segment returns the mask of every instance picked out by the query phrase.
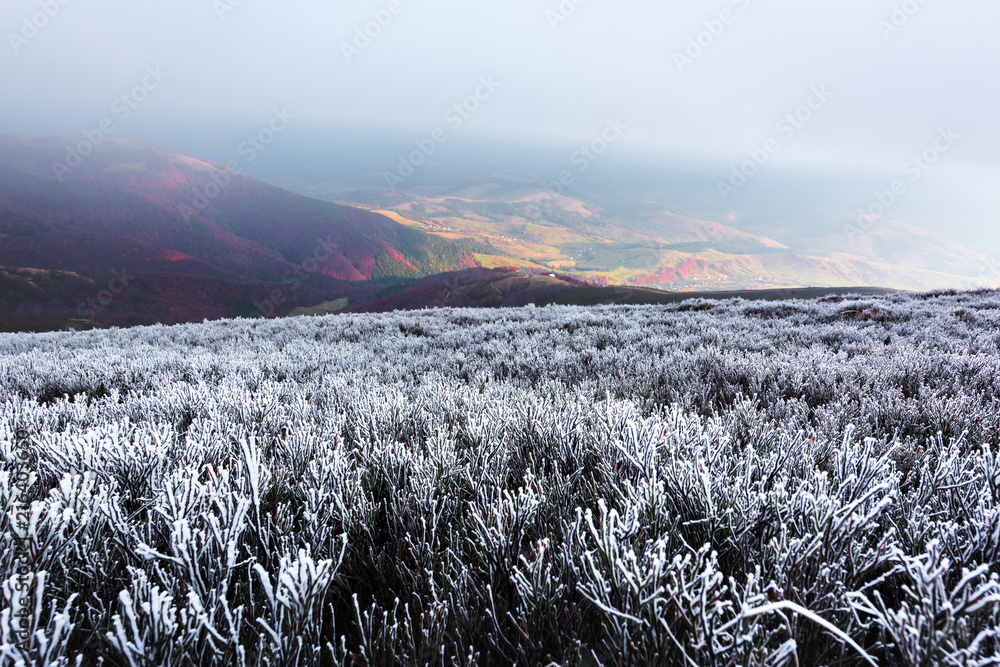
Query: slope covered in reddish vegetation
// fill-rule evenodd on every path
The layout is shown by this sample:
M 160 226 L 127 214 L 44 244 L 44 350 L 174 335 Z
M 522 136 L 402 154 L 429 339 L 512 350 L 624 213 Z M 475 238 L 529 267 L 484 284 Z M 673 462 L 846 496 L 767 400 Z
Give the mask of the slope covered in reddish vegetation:
M 675 267 L 666 267 L 657 273 L 639 276 L 631 280 L 630 284 L 638 286 L 660 286 L 673 284 L 680 280 L 703 274 L 712 266 L 708 261 L 699 259 L 690 259 Z
M 385 284 L 368 286 L 367 282 L 411 279 L 475 265 L 472 253 L 490 249 L 480 242 L 444 240 L 401 225 L 379 214 L 297 195 L 182 154 L 136 142 L 106 140 L 72 169 L 66 167 L 66 140 L 31 137 L 0 137 L 0 264 L 11 287 L 0 301 L 0 313 L 92 318 L 98 310 L 113 324 L 161 321 L 162 313 L 172 313 L 171 322 L 253 313 L 255 309 L 266 315 L 343 296 L 363 300 Z

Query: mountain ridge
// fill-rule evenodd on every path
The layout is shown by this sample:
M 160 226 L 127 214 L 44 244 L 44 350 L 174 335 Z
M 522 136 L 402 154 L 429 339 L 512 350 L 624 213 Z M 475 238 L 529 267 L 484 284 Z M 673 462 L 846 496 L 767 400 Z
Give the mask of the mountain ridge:
M 245 304 L 263 305 L 262 314 L 270 315 L 339 298 L 366 300 L 383 283 L 416 278 L 477 265 L 472 254 L 492 251 L 488 243 L 444 240 L 404 226 L 382 215 L 299 195 L 168 149 L 126 140 L 105 140 L 72 170 L 52 173 L 67 140 L 45 137 L 0 137 L 0 267 L 4 267 L 8 291 L 0 305 L 11 315 L 41 314 L 92 318 L 97 309 L 86 303 L 96 295 L 85 283 L 93 282 L 104 295 L 107 324 L 146 324 L 172 314 L 181 320 L 197 319 L 206 304 L 165 303 L 161 291 L 168 284 L 173 295 L 181 276 L 207 290 L 204 280 L 215 281 L 218 299 L 244 305 L 210 308 L 212 316 L 231 316 L 248 313 Z M 125 304 L 114 291 L 99 288 L 116 271 L 134 275 L 129 292 L 141 287 L 141 295 Z M 46 294 L 31 299 L 23 270 L 45 271 Z M 37 298 L 49 302 L 41 310 Z

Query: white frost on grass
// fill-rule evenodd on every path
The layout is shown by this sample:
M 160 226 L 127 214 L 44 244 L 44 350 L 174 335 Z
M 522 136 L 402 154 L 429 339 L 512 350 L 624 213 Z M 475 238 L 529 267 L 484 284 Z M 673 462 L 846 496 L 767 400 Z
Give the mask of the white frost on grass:
M 0 615 L 0 664 L 103 665 L 550 664 L 986 665 L 1000 659 L 1000 294 L 986 292 L 760 303 L 737 301 L 661 307 L 539 308 L 351 315 L 0 337 L 0 545 L 5 606 Z M 32 569 L 30 641 L 17 640 L 10 615 L 17 552 L 25 554 Z M 35 474 L 23 532 L 11 525 L 18 447 L 30 448 Z

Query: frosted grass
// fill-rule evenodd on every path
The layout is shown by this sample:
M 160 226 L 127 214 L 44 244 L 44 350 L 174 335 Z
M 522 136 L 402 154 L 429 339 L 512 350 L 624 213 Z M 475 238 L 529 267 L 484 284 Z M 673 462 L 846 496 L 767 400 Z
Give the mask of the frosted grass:
M 0 493 L 4 610 L 0 618 L 2 665 L 628 665 L 990 665 L 1000 661 L 1000 294 L 985 292 L 771 303 L 691 302 L 676 306 L 433 311 L 29 335 L 0 335 Z M 30 564 L 30 639 L 18 641 L 12 615 L 18 553 Z M 24 531 L 13 525 L 20 446 L 34 456 Z

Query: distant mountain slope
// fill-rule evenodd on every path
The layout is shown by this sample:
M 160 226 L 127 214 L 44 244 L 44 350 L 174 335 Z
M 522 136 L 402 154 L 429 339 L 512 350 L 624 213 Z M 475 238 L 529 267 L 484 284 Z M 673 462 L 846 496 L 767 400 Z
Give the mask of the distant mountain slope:
M 644 286 L 677 291 L 762 289 L 771 287 L 872 285 L 909 290 L 985 287 L 992 283 L 984 273 L 989 255 L 943 236 L 896 220 L 883 219 L 862 232 L 848 233 L 851 220 L 825 211 L 815 219 L 780 218 L 744 226 L 739 210 L 712 221 L 680 212 L 670 181 L 662 183 L 659 191 L 636 191 L 625 178 L 589 185 L 581 180 L 560 195 L 545 190 L 539 181 L 499 173 L 405 191 L 317 186 L 308 181 L 286 182 L 290 187 L 381 212 L 404 224 L 446 238 L 488 240 L 502 256 L 477 257 L 486 266 L 511 265 L 571 273 L 593 281 L 603 279 L 609 284 Z
M 19 315 L 95 319 L 114 324 L 195 320 L 260 312 L 273 314 L 342 297 L 364 300 L 381 287 L 368 282 L 410 279 L 475 265 L 474 253 L 491 253 L 490 244 L 474 240 L 448 240 L 409 228 L 379 214 L 298 195 L 167 149 L 129 141 L 105 140 L 73 168 L 66 167 L 67 140 L 53 138 L 0 136 L 0 269 L 0 312 Z

